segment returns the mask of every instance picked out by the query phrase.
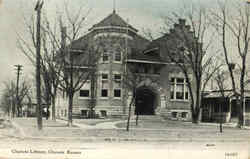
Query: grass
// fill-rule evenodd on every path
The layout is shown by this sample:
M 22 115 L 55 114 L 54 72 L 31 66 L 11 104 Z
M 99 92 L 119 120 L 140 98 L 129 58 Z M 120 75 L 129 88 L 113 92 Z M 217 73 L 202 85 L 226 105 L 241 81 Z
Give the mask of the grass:
M 44 126 L 42 131 L 38 131 L 36 127 L 36 119 L 15 119 L 15 121 L 25 132 L 29 137 L 57 137 L 82 138 L 80 137 L 89 138 L 106 138 L 108 139 L 113 138 L 120 139 L 118 138 L 131 139 L 142 139 L 140 140 L 149 139 L 157 139 L 159 138 L 167 140 L 175 140 L 173 139 L 182 140 L 184 139 L 187 140 L 199 139 L 204 140 L 216 140 L 220 139 L 227 140 L 250 140 L 250 135 L 249 130 L 242 130 L 235 128 L 223 128 L 224 132 L 222 133 L 219 132 L 219 127 L 212 125 L 201 125 L 193 124 L 189 122 L 171 121 L 154 122 L 148 121 L 139 121 L 139 126 L 136 127 L 134 122 L 131 122 L 131 128 L 128 133 L 125 129 L 126 123 L 124 122 L 116 125 L 122 129 L 84 129 L 76 127 L 67 127 L 66 124 L 49 120 L 43 120 Z M 103 120 L 89 119 L 80 121 L 84 123 L 93 124 L 101 123 L 109 121 L 117 121 L 118 119 Z
M 177 121 L 165 120 L 160 122 L 158 121 L 140 120 L 139 121 L 137 127 L 136 124 L 133 120 L 130 124 L 130 127 L 133 128 L 153 129 L 160 129 L 175 128 L 179 128 L 196 129 L 201 129 L 203 127 L 215 127 L 213 126 L 207 126 L 195 124 L 189 123 L 191 122 Z M 124 123 L 118 123 L 115 125 L 119 128 L 125 128 L 126 126 L 126 122 L 122 122 Z

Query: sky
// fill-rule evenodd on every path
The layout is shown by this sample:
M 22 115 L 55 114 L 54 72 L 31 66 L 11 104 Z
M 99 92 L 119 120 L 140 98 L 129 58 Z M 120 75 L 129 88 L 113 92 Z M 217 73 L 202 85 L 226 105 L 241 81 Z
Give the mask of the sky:
M 3 87 L 3 82 L 15 79 L 16 73 L 14 65 L 19 64 L 23 65 L 23 69 L 22 73 L 21 78 L 25 78 L 31 74 L 29 73 L 35 69 L 22 53 L 17 46 L 17 41 L 18 35 L 24 35 L 25 33 L 24 17 L 29 18 L 34 12 L 34 6 L 37 0 L 0 0 L 0 68 L 0 92 Z M 138 1 L 130 0 L 115 0 L 115 6 L 117 13 L 125 19 L 129 19 L 129 23 L 139 30 L 144 27 L 151 28 L 157 25 L 161 19 L 159 10 L 163 10 L 169 6 L 177 5 L 175 1 L 157 0 L 142 0 Z M 78 8 L 83 5 L 85 10 L 91 10 L 87 17 L 86 24 L 86 29 L 90 28 L 94 24 L 98 22 L 104 18 L 111 13 L 114 7 L 113 0 L 71 0 L 69 5 L 72 12 Z M 58 11 L 62 10 L 63 0 L 45 0 L 43 9 L 46 13 L 48 17 L 55 17 Z
M 28 60 L 17 47 L 17 35 L 23 35 L 25 38 L 25 32 L 24 17 L 28 18 L 30 15 L 35 13 L 34 6 L 37 0 L 0 0 L 0 91 L 2 90 L 4 80 L 5 82 L 16 78 L 16 72 L 13 65 L 19 64 L 23 65 L 22 78 L 31 76 L 31 72 L 35 69 Z M 124 20 L 128 19 L 129 23 L 140 31 L 144 28 L 148 28 L 158 33 L 162 25 L 162 16 L 179 9 L 182 4 L 185 0 L 115 0 L 115 7 L 116 11 Z M 84 5 L 84 11 L 91 10 L 86 20 L 86 30 L 90 28 L 92 25 L 97 23 L 111 13 L 114 7 L 114 0 L 69 0 L 69 7 L 73 13 L 80 6 Z M 47 16 L 51 18 L 55 17 L 58 12 L 62 9 L 63 0 L 44 0 L 44 4 L 43 11 L 46 12 Z M 194 0 L 194 3 L 201 3 L 208 6 L 211 6 L 215 0 Z

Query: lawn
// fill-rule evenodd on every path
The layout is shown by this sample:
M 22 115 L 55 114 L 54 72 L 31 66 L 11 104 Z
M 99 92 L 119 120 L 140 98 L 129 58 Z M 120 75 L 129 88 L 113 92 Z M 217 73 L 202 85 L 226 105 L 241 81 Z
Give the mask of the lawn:
M 189 123 L 191 122 L 177 121 L 168 120 L 160 121 L 155 121 L 143 120 L 139 120 L 138 125 L 136 125 L 135 121 L 133 121 L 130 123 L 130 127 L 133 128 L 154 129 L 165 129 L 172 128 L 177 129 L 179 128 L 184 129 L 182 128 L 191 129 L 196 129 L 209 128 L 209 127 L 213 128 L 216 126 L 212 125 L 195 124 Z M 125 128 L 127 123 L 125 122 L 121 122 L 123 123 L 118 123 L 115 125 L 119 128 Z
M 219 140 L 228 141 L 248 141 L 250 138 L 250 130 L 242 130 L 235 128 L 226 127 L 223 129 L 223 133 L 219 133 L 219 127 L 214 125 L 201 125 L 193 124 L 189 122 L 173 121 L 152 122 L 150 121 L 140 121 L 139 126 L 135 126 L 135 122 L 131 122 L 131 128 L 128 133 L 125 128 L 126 124 L 125 121 L 116 125 L 121 128 L 118 129 L 101 129 L 97 127 L 96 129 L 87 129 L 75 127 L 67 127 L 66 123 L 58 122 L 60 121 L 55 122 L 50 120 L 43 120 L 44 126 L 42 131 L 38 131 L 36 127 L 36 119 L 18 119 L 13 119 L 23 130 L 27 137 L 45 137 L 60 137 L 66 140 L 70 138 L 104 139 L 107 141 L 118 141 L 121 139 L 131 141 L 135 141 L 162 140 L 189 141 L 198 140 L 215 141 Z M 101 120 L 92 120 L 82 120 L 83 123 L 96 124 L 104 121 Z M 117 121 L 117 119 L 112 120 L 103 120 L 106 121 Z

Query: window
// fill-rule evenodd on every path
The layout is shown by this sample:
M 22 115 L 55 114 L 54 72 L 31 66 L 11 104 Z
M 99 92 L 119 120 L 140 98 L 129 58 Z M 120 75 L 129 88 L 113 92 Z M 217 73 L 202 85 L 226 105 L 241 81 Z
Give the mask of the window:
M 171 83 L 170 90 L 170 98 L 174 100 L 188 100 L 188 95 L 189 97 L 188 90 L 188 89 L 186 81 L 184 78 L 171 78 L 170 83 Z
M 121 89 L 114 89 L 114 97 L 120 98 L 121 96 Z
M 185 82 L 184 84 L 184 79 L 180 78 L 177 78 L 176 91 L 176 99 L 184 99 L 184 86 Z
M 104 80 L 108 80 L 108 74 L 106 73 L 102 73 L 102 82 Z
M 85 116 L 86 118 L 87 114 L 87 110 L 81 110 L 81 116 Z
M 109 60 L 108 52 L 106 51 L 104 51 L 102 57 L 102 62 L 108 62 Z
M 80 97 L 89 97 L 89 90 L 80 90 Z
M 187 114 L 189 113 L 186 112 L 182 112 L 181 115 L 182 118 L 187 118 Z
M 114 79 L 116 82 L 120 82 L 121 80 L 121 74 L 114 74 Z
M 116 51 L 114 55 L 114 61 L 117 62 L 121 62 L 122 58 L 121 60 L 121 51 Z
M 118 74 L 114 74 L 114 79 L 113 88 L 113 92 L 114 98 L 121 98 L 121 81 L 122 79 L 121 74 L 117 73 Z
M 101 110 L 100 112 L 102 117 L 106 117 L 107 115 L 107 111 L 105 110 Z
M 106 89 L 102 89 L 101 92 L 101 97 L 108 97 L 108 90 Z
M 79 92 L 79 98 L 89 98 L 90 96 L 90 89 L 91 85 L 90 81 L 86 81 L 86 83 L 84 83 L 84 84 L 81 88 Z
M 173 112 L 171 113 L 173 118 L 177 118 L 177 112 Z
M 109 80 L 108 73 L 102 73 L 101 76 L 101 95 L 100 93 L 101 97 L 108 97 L 109 83 L 109 82 L 108 78 Z

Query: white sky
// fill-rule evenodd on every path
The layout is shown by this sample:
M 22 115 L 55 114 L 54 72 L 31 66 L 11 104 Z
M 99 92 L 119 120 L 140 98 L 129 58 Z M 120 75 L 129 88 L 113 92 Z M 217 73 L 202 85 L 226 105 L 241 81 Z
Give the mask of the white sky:
M 26 58 L 17 47 L 16 43 L 17 39 L 17 33 L 22 34 L 24 29 L 23 20 L 23 16 L 30 16 L 31 13 L 34 13 L 34 5 L 37 0 L 0 0 L 0 70 L 0 91 L 3 85 L 2 86 L 3 81 L 9 80 L 15 78 L 16 74 L 14 67 L 15 64 L 20 64 L 24 66 L 23 71 L 22 77 L 29 75 L 33 68 L 29 62 Z M 116 0 L 116 8 L 117 12 L 124 20 L 129 19 L 129 23 L 139 30 L 142 30 L 142 28 L 149 28 L 156 32 L 160 30 L 160 27 L 162 23 L 162 15 L 166 15 L 171 11 L 175 11 L 179 9 L 185 0 Z M 72 11 L 76 8 L 82 5 L 87 6 L 85 7 L 92 10 L 87 18 L 87 22 L 86 29 L 98 22 L 104 18 L 113 11 L 113 0 L 70 0 L 70 4 Z M 44 0 L 45 2 L 43 9 L 46 10 L 48 16 L 53 17 L 63 4 L 63 0 Z M 194 0 L 209 6 L 213 5 L 217 0 Z

